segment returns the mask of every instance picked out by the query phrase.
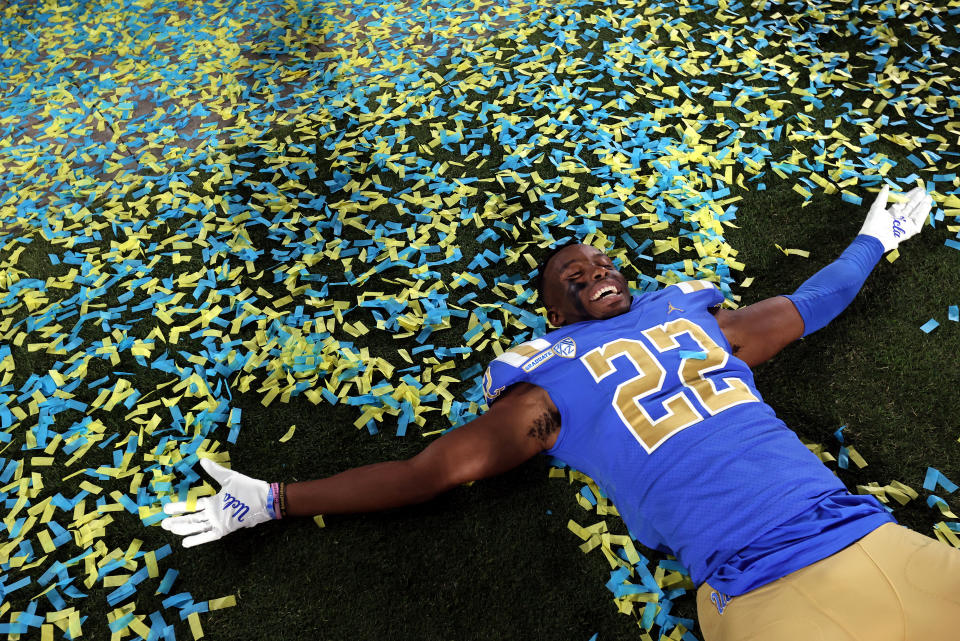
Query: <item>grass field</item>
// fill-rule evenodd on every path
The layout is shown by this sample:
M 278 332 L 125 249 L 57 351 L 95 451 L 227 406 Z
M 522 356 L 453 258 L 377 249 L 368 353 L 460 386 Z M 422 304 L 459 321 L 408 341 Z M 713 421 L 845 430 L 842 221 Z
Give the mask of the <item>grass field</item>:
M 954 414 L 960 327 L 950 306 L 960 305 L 959 180 L 960 2 L 567 2 L 551 7 L 502 1 L 486 3 L 209 3 L 186 17 L 159 22 L 177 3 L 53 7 L 2 5 L 5 78 L 0 88 L 0 310 L 0 498 L 6 506 L 0 543 L 0 638 L 179 639 L 699 639 L 691 584 L 669 559 L 636 545 L 642 561 L 628 562 L 622 521 L 585 498 L 590 482 L 544 458 L 416 507 L 376 514 L 274 522 L 189 551 L 157 526 L 162 503 L 213 492 L 199 477 L 198 455 L 211 456 L 256 479 L 296 481 L 416 453 L 440 433 L 483 412 L 479 378 L 486 363 L 513 344 L 545 331 L 531 277 L 549 245 L 573 236 L 612 252 L 637 294 L 692 277 L 717 281 L 732 307 L 792 291 L 851 242 L 884 181 L 905 192 L 920 181 L 937 203 L 931 223 L 891 261 L 883 260 L 843 316 L 755 370 L 763 397 L 853 491 L 877 494 L 902 524 L 960 547 L 959 436 Z M 139 117 L 166 94 L 179 106 Z M 131 77 L 152 96 L 110 86 Z M 66 31 L 83 47 L 59 49 Z M 70 87 L 99 96 L 90 105 Z M 84 66 L 64 65 L 86 51 Z

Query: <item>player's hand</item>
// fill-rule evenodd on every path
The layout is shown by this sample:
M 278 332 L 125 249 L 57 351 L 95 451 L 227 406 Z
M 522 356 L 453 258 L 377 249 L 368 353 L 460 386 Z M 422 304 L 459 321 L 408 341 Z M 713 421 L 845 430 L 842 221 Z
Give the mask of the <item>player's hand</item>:
M 196 511 L 187 513 L 186 501 L 167 503 L 163 511 L 170 516 L 160 521 L 163 528 L 183 537 L 183 546 L 187 548 L 216 540 L 236 530 L 246 527 L 252 527 L 273 518 L 268 506 L 272 500 L 269 484 L 230 470 L 208 459 L 201 459 L 200 463 L 204 470 L 222 486 L 216 496 L 199 498 L 196 502 Z
M 885 252 L 893 250 L 903 241 L 919 233 L 932 208 L 933 200 L 922 188 L 917 187 L 905 195 L 905 201 L 886 207 L 890 188 L 885 184 L 869 211 L 860 233 L 877 238 L 883 245 Z

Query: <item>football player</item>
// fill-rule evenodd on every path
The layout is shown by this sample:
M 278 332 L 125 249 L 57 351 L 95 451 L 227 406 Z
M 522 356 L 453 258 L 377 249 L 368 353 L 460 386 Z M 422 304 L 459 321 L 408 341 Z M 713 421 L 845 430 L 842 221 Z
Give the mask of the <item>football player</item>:
M 734 310 L 720 309 L 723 296 L 710 281 L 688 281 L 634 297 L 608 255 L 588 245 L 568 244 L 557 249 L 541 264 L 539 291 L 554 331 L 509 350 L 490 363 L 483 380 L 489 411 L 467 424 L 445 434 L 412 458 L 354 468 L 328 478 L 286 485 L 255 480 L 204 459 L 200 464 L 222 487 L 217 495 L 200 499 L 189 514 L 185 502 L 168 502 L 163 527 L 181 536 L 186 547 L 217 540 L 229 532 L 280 517 L 372 511 L 422 502 L 459 485 L 508 471 L 541 452 L 554 456 L 593 478 L 614 503 L 633 536 L 646 546 L 676 555 L 698 586 L 698 618 L 706 641 L 743 639 L 895 641 L 956 638 L 960 626 L 960 551 L 901 526 L 873 496 L 851 494 L 761 399 L 750 368 L 769 359 L 788 344 L 825 326 L 850 303 L 881 256 L 920 231 L 932 208 L 932 199 L 919 187 L 888 209 L 888 187 L 882 188 L 858 236 L 837 260 L 820 270 L 793 293 Z

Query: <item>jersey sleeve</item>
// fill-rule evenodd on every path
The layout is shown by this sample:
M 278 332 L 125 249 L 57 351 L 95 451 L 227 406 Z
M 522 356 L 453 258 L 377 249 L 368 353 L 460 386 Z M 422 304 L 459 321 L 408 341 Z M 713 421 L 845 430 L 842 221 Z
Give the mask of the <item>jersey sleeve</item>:
M 537 338 L 513 347 L 502 354 L 489 364 L 483 376 L 483 390 L 486 401 L 489 405 L 498 398 L 503 391 L 515 383 L 526 380 L 527 374 L 523 368 L 524 364 L 545 350 L 551 347 L 551 343 L 543 338 Z
M 664 292 L 667 296 L 670 305 L 679 311 L 682 308 L 704 309 L 719 306 L 724 300 L 724 296 L 714 283 L 706 280 L 691 280 L 678 282 L 666 288 Z M 675 295 L 679 293 L 679 298 Z

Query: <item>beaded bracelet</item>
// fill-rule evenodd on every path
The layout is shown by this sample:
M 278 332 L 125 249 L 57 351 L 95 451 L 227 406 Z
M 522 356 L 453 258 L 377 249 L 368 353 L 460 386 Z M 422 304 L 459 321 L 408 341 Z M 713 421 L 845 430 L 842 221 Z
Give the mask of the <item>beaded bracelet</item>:
M 282 518 L 286 516 L 287 507 L 286 492 L 286 483 L 279 483 L 279 513 L 281 515 L 277 518 Z

